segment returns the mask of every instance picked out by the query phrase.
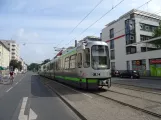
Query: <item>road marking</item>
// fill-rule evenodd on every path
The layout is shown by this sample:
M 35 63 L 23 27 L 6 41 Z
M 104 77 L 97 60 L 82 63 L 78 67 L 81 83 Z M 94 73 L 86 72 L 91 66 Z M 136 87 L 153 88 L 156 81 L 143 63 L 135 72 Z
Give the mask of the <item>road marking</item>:
M 29 115 L 29 120 L 35 120 L 37 118 L 37 114 L 30 108 Z
M 25 78 L 26 74 L 19 80 L 19 82 L 23 79 Z
M 28 97 L 23 97 L 22 104 L 20 110 L 20 112 L 18 118 L 20 120 L 35 120 L 37 118 L 37 114 L 30 108 L 29 113 L 29 115 L 26 115 L 24 114 L 26 106 L 28 99 Z
M 16 86 L 18 83 L 17 81 Z
M 28 98 L 29 97 L 23 97 L 23 99 L 20 111 L 18 118 L 20 120 L 27 120 L 28 116 L 26 115 L 24 115 L 24 113 L 26 106 Z
M 82 94 L 91 98 L 93 98 L 92 96 L 88 95 L 88 94 L 78 91 L 72 88 L 57 82 L 56 83 L 57 83 L 74 91 Z M 54 81 L 55 82 L 55 81 Z
M 10 88 L 5 92 L 9 92 L 13 87 L 10 87 L 12 88 Z

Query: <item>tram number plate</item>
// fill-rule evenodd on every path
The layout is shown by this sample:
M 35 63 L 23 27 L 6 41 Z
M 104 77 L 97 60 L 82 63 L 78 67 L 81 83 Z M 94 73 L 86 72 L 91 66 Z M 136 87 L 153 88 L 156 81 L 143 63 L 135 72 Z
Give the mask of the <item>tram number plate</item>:
M 93 76 L 100 76 L 100 73 L 93 73 Z

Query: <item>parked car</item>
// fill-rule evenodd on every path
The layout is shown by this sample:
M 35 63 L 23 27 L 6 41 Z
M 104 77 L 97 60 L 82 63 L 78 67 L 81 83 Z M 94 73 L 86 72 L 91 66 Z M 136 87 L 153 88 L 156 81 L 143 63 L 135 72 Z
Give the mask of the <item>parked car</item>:
M 112 70 L 112 77 L 119 77 L 120 76 L 120 72 L 117 70 Z
M 140 78 L 140 75 L 138 71 L 125 71 L 121 73 L 120 76 L 121 78 L 125 78 L 123 77 L 128 78 L 133 78 L 131 79 L 136 78 Z

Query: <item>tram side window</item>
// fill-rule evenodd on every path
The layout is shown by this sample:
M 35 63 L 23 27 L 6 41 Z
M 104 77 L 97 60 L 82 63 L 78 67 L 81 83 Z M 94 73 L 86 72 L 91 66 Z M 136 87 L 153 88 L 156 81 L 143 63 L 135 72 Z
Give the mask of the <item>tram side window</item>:
M 68 57 L 66 58 L 65 59 L 65 69 L 69 69 L 69 57 Z
M 90 67 L 90 49 L 88 48 L 87 47 L 84 51 L 84 58 L 83 56 L 84 60 L 84 68 L 86 68 Z
M 78 68 L 81 68 L 82 66 L 82 53 L 79 53 L 77 57 L 78 61 Z
M 58 70 L 61 70 L 61 62 L 60 58 L 57 62 L 58 66 Z
M 76 55 L 72 55 L 70 58 L 70 69 L 76 68 L 75 67 L 76 61 L 75 63 L 76 59 Z

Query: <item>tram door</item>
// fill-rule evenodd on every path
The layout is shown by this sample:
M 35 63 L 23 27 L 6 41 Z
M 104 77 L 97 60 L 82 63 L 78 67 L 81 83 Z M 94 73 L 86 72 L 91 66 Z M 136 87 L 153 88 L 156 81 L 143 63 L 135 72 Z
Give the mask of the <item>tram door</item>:
M 78 77 L 80 78 L 79 85 L 81 89 L 82 87 L 82 81 L 83 67 L 83 59 L 82 55 L 83 57 L 82 51 L 79 51 L 77 54 L 77 66 L 78 70 L 77 68 L 78 72 L 77 70 Z

